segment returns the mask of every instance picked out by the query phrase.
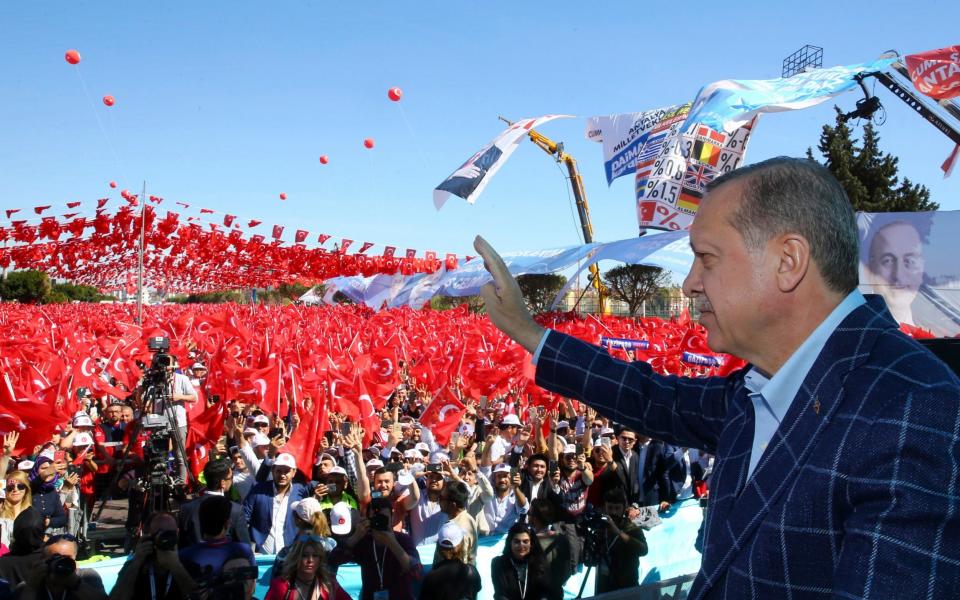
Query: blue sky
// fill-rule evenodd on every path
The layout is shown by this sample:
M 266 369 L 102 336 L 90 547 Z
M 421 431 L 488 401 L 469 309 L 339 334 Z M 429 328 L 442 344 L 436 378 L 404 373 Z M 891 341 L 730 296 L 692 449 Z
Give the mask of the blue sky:
M 600 146 L 584 139 L 584 116 L 643 110 L 691 100 L 701 85 L 719 79 L 777 78 L 782 58 L 806 43 L 823 46 L 825 66 L 866 61 L 893 47 L 908 54 L 958 43 L 953 2 L 913 2 L 905 15 L 903 3 L 879 2 L 846 10 L 842 2 L 745 2 L 676 4 L 556 2 L 152 2 L 76 1 L 67 3 L 5 2 L 0 8 L 0 121 L 4 137 L 0 149 L 0 208 L 23 208 L 110 196 L 118 202 L 120 187 L 138 192 L 145 179 L 148 193 L 166 198 L 161 209 L 180 210 L 175 201 L 286 226 L 288 241 L 296 228 L 379 244 L 445 252 L 470 253 L 473 236 L 480 232 L 503 251 L 564 246 L 579 243 L 579 229 L 565 179 L 552 159 L 528 142 L 521 146 L 473 206 L 454 198 L 438 213 L 431 202 L 432 188 L 502 129 L 498 114 L 514 119 L 559 112 L 580 117 L 546 124 L 542 132 L 560 142 L 580 162 L 597 240 L 608 241 L 637 235 L 631 177 L 620 178 L 608 189 L 603 176 Z M 949 140 L 884 90 L 877 90 L 887 110 L 887 123 L 879 129 L 883 148 L 901 157 L 901 174 L 929 186 L 943 210 L 960 210 L 960 173 L 944 181 L 938 167 L 952 147 Z M 781 154 L 800 155 L 817 142 L 822 124 L 832 121 L 832 102 L 816 108 L 762 117 L 750 144 L 748 163 Z M 80 77 L 62 58 L 69 47 L 81 51 Z M 403 88 L 403 101 L 392 104 L 385 95 L 391 85 Z M 859 96 L 850 93 L 836 101 L 849 111 Z M 111 109 L 99 101 L 105 93 L 117 97 Z M 362 148 L 365 136 L 377 140 L 373 151 Z M 331 164 L 319 165 L 320 154 L 328 154 Z

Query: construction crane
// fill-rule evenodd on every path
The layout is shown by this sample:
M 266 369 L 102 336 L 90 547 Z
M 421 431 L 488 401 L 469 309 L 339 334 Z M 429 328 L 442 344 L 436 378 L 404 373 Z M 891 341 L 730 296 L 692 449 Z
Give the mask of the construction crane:
M 567 169 L 576 204 L 585 243 L 593 243 L 593 231 L 587 202 L 582 180 L 578 170 L 576 160 L 570 155 L 564 151 L 563 143 L 558 143 L 531 128 L 528 132 L 528 136 L 533 143 L 555 158 L 558 163 L 563 163 Z M 605 314 L 607 310 L 607 299 L 609 295 L 609 290 L 602 282 L 598 265 L 594 263 L 589 266 L 589 273 L 590 285 L 597 290 L 598 298 L 598 307 L 601 314 Z M 500 120 L 512 126 L 513 122 L 501 116 Z

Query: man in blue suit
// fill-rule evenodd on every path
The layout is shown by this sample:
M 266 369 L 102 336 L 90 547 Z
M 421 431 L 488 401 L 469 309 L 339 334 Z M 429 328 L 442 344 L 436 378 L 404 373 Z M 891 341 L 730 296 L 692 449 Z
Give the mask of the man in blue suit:
M 577 339 L 545 330 L 530 318 L 520 293 L 502 260 L 481 237 L 474 243 L 494 278 L 482 291 L 492 322 L 535 355 L 537 384 L 557 393 L 586 401 L 600 413 L 648 436 L 715 454 L 702 564 L 689 598 L 939 598 L 955 596 L 960 583 L 960 382 L 947 366 L 899 330 L 879 296 L 863 297 L 857 290 L 858 238 L 854 215 L 844 191 L 828 171 L 811 160 L 775 158 L 730 172 L 712 182 L 689 233 L 695 259 L 682 287 L 698 304 L 711 349 L 744 357 L 750 365 L 730 376 L 696 379 L 655 375 L 645 362 L 624 363 Z
M 277 456 L 272 468 L 273 481 L 259 482 L 253 486 L 243 503 L 244 515 L 249 524 L 250 536 L 255 545 L 255 552 L 262 554 L 277 554 L 283 547 L 292 543 L 297 535 L 297 530 L 293 515 L 292 504 L 310 495 L 309 487 L 292 481 L 296 471 L 296 460 L 291 454 L 282 453 Z

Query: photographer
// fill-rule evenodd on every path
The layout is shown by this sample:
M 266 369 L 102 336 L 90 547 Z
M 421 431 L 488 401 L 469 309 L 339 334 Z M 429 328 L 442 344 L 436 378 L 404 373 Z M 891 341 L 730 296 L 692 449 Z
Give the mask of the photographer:
M 357 525 L 353 534 L 336 547 L 330 555 L 330 564 L 335 567 L 350 562 L 357 562 L 361 568 L 362 588 L 360 600 L 374 600 L 375 594 L 385 592 L 390 600 L 413 600 L 413 582 L 420 577 L 421 567 L 418 553 L 409 535 L 395 532 L 390 529 L 392 506 L 390 499 L 374 494 L 368 509 L 369 518 L 361 520 Z
M 185 405 L 191 405 L 199 399 L 197 393 L 187 376 L 176 371 L 177 361 L 174 356 L 157 354 L 154 359 L 156 364 L 161 356 L 166 356 L 167 359 L 163 365 L 165 374 L 170 385 L 171 395 L 169 408 L 162 399 L 154 405 L 154 412 L 161 415 L 169 413 L 168 408 L 172 410 L 175 422 L 171 422 L 171 428 L 175 427 L 181 442 L 185 445 L 187 437 L 187 409 Z M 184 458 L 179 456 L 179 452 L 176 451 L 180 480 L 185 482 L 187 478 L 187 468 Z
M 607 527 L 600 530 L 600 557 L 596 582 L 596 594 L 639 586 L 639 558 L 647 554 L 648 549 L 642 529 L 626 517 L 627 502 L 626 495 L 621 488 L 613 488 L 604 494 L 604 520 Z
M 229 578 L 230 571 L 240 568 L 253 568 L 255 579 L 256 563 L 255 558 L 248 544 L 230 541 L 227 534 L 230 524 L 230 500 L 221 496 L 208 496 L 202 500 L 198 511 L 203 541 L 199 544 L 180 550 L 179 556 L 188 573 L 199 583 L 209 588 L 216 588 L 218 597 L 239 598 L 252 596 L 254 586 L 252 581 L 246 581 L 242 578 L 227 585 L 216 585 L 226 577 Z
M 63 600 L 106 600 L 107 597 L 100 577 L 95 571 L 88 569 L 77 570 L 76 560 L 78 545 L 75 537 L 66 534 L 52 537 L 46 541 L 41 555 L 42 559 L 34 564 L 26 581 L 17 586 L 14 590 L 13 598 L 17 600 L 46 600 L 52 598 Z
M 201 502 L 206 498 L 212 496 L 224 496 L 229 498 L 229 494 L 233 481 L 233 472 L 229 461 L 225 458 L 209 460 L 203 469 L 204 479 L 206 483 L 206 489 L 202 495 L 188 502 L 181 506 L 179 515 L 180 533 L 180 545 L 184 547 L 198 543 L 202 541 L 198 511 Z M 249 532 L 241 504 L 230 501 L 230 525 L 229 535 L 232 541 L 250 543 Z
M 110 595 L 110 600 L 126 600 L 151 598 L 149 600 L 177 600 L 185 598 L 196 587 L 193 580 L 180 560 L 177 551 L 177 540 L 178 532 L 176 518 L 169 512 L 156 512 L 151 514 L 144 526 L 144 534 L 135 548 L 131 559 L 124 564 L 119 573 Z

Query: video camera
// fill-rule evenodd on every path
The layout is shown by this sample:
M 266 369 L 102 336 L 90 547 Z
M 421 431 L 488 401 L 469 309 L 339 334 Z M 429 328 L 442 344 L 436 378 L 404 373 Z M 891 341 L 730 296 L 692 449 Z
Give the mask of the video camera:
M 256 580 L 259 576 L 259 572 L 256 566 L 232 568 L 223 572 L 214 573 L 207 571 L 197 579 L 198 587 L 191 593 L 190 598 L 204 598 L 208 600 L 233 599 L 243 596 L 243 587 L 248 580 Z
M 175 358 L 169 354 L 170 343 L 169 338 L 155 336 L 148 339 L 147 345 L 149 350 L 154 353 L 151 364 L 144 374 L 143 383 L 145 388 L 152 386 L 162 386 L 166 384 L 168 379 L 168 370 L 176 364 Z
M 589 509 L 579 516 L 576 523 L 577 532 L 583 540 L 583 563 L 588 566 L 598 566 L 606 550 L 601 547 L 601 541 L 606 537 L 602 534 L 607 528 L 610 521 L 609 516 L 594 509 Z

